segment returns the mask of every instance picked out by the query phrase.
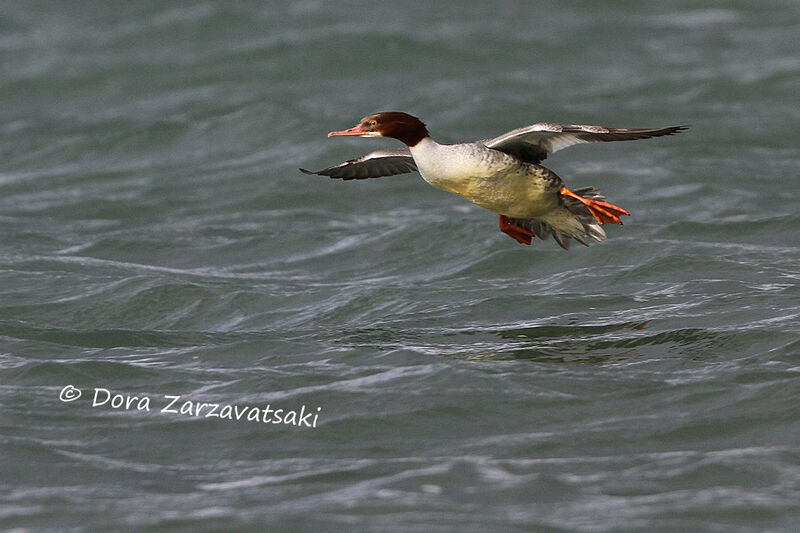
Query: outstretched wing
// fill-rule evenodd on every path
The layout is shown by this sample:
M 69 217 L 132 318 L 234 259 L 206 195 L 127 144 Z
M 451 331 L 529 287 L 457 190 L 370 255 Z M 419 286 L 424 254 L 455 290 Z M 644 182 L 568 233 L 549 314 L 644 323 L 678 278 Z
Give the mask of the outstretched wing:
M 487 147 L 504 152 L 529 162 L 538 164 L 550 154 L 572 145 L 581 143 L 634 140 L 671 135 L 688 128 L 688 126 L 676 126 L 654 129 L 608 128 L 600 126 L 582 125 L 563 125 L 551 123 L 537 123 L 529 126 L 513 130 L 495 138 L 483 142 Z
M 349 160 L 340 164 L 314 172 L 300 168 L 301 171 L 307 174 L 315 174 L 343 180 L 375 178 L 412 172 L 418 170 L 409 149 L 405 148 L 394 150 L 378 150 L 356 159 Z

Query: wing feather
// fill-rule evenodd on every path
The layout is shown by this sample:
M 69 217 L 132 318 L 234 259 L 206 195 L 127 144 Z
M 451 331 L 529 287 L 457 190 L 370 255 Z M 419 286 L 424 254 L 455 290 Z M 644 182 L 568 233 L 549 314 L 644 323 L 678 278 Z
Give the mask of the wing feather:
M 315 172 L 300 168 L 303 173 L 327 176 L 333 178 L 346 180 L 374 178 L 413 172 L 418 170 L 408 148 L 393 150 L 378 150 L 361 157 L 344 162 Z
M 559 150 L 576 144 L 598 142 L 638 140 L 675 134 L 688 128 L 684 125 L 653 129 L 637 128 L 611 128 L 599 126 L 583 125 L 563 125 L 551 123 L 537 123 L 526 127 L 516 129 L 490 140 L 482 141 L 486 146 L 515 156 L 526 161 L 538 164 L 549 155 Z

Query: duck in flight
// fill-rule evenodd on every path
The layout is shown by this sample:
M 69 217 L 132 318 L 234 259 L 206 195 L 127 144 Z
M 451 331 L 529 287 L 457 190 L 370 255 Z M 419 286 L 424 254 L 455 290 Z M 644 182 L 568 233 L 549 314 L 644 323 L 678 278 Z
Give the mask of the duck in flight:
M 439 144 L 431 138 L 425 124 L 416 117 L 402 112 L 381 112 L 364 117 L 356 126 L 345 130 L 330 132 L 327 136 L 390 137 L 403 142 L 407 148 L 392 150 L 378 150 L 356 159 L 314 172 L 300 168 L 301 172 L 346 180 L 382 177 L 418 171 L 424 180 L 432 186 L 455 194 L 475 204 L 498 214 L 500 230 L 522 244 L 530 245 L 535 236 L 543 240 L 551 235 L 562 248 L 568 249 L 571 238 L 587 246 L 591 240 L 602 241 L 607 237 L 602 225 L 606 223 L 622 224 L 620 216 L 629 214 L 626 210 L 607 202 L 597 189 L 590 187 L 569 190 L 560 177 L 540 163 L 549 155 L 574 144 L 594 142 L 635 140 L 672 135 L 688 127 L 679 126 L 651 129 L 612 128 L 584 125 L 562 125 L 551 123 L 539 123 L 513 130 L 492 139 L 448 145 Z

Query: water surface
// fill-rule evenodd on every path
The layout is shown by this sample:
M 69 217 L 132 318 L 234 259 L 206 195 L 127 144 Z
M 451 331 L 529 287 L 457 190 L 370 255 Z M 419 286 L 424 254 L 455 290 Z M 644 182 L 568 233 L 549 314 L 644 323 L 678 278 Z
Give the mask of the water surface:
M 797 193 L 800 134 L 800 8 L 795 2 L 731 2 L 705 7 L 693 2 L 377 4 L 302 1 L 264 5 L 205 2 L 2 3 L 0 11 L 0 413 L 0 528 L 18 531 L 216 531 L 220 530 L 321 531 L 792 531 L 800 515 L 800 357 L 800 206 Z M 362 115 L 391 108 L 420 115 L 440 142 L 485 138 L 538 120 L 648 128 L 689 122 L 691 130 L 670 138 L 569 148 L 546 161 L 572 187 L 594 185 L 633 214 L 600 245 L 563 252 L 551 241 L 523 247 L 497 231 L 496 216 L 428 186 L 415 174 L 347 183 L 300 174 L 296 167 L 319 168 L 395 143 L 391 140 L 325 139 L 326 132 L 352 126 Z M 246 414 L 240 420 L 160 411 L 177 395 L 179 405 L 216 404 Z M 246 418 L 266 407 L 284 410 L 281 424 Z M 111 394 L 137 398 L 127 409 L 111 407 Z M 93 406 L 94 389 L 108 389 L 109 402 Z M 301 412 L 317 414 L 315 428 L 299 423 Z M 136 409 L 146 396 L 150 411 Z

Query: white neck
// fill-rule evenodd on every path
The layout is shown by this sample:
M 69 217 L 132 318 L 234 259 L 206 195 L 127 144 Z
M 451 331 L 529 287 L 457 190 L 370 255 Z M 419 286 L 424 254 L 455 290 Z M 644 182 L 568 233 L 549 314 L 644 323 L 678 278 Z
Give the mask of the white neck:
M 423 179 L 435 187 L 451 191 L 450 183 L 454 180 L 461 181 L 466 173 L 470 173 L 471 154 L 466 153 L 464 144 L 447 145 L 439 144 L 430 137 L 426 137 L 409 150 Z

